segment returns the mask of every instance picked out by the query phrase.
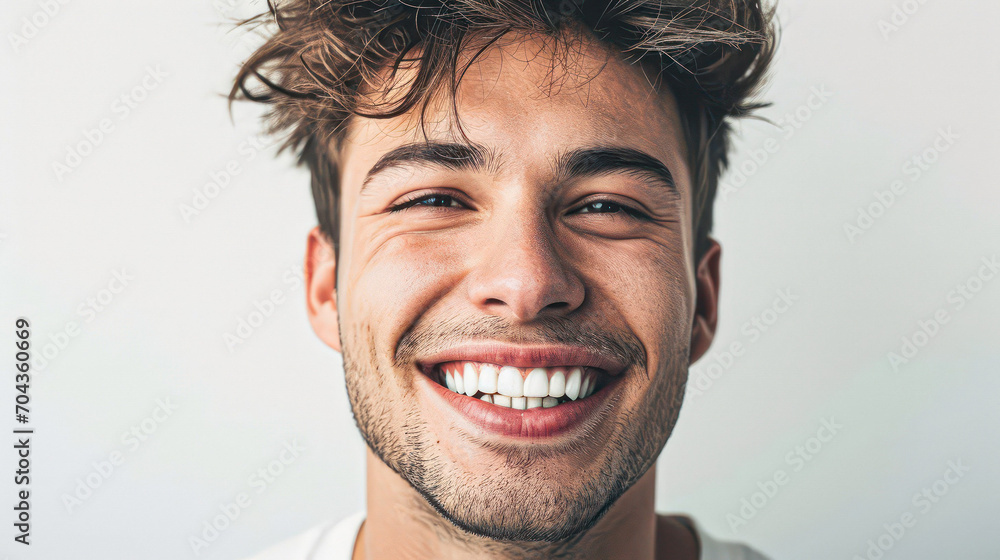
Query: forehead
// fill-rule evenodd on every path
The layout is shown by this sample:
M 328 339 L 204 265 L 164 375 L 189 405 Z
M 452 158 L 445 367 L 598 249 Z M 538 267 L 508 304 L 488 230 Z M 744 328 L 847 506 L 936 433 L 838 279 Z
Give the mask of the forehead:
M 536 35 L 520 35 L 504 39 L 483 52 L 463 74 L 454 98 L 441 93 L 435 95 L 423 113 L 418 106 L 407 114 L 393 119 L 356 118 L 349 126 L 340 158 L 345 186 L 370 169 L 379 156 L 399 146 L 427 139 L 441 141 L 460 141 L 459 127 L 465 138 L 498 154 L 503 171 L 522 174 L 550 167 L 554 155 L 582 147 L 605 146 L 637 149 L 656 157 L 670 169 L 684 198 L 688 199 L 689 183 L 685 146 L 676 103 L 666 87 L 656 90 L 651 84 L 654 77 L 643 73 L 641 66 L 627 64 L 619 56 L 591 38 L 568 43 Z M 396 87 L 379 93 L 379 101 L 391 101 L 404 90 Z M 403 69 L 396 82 L 406 84 L 413 71 Z

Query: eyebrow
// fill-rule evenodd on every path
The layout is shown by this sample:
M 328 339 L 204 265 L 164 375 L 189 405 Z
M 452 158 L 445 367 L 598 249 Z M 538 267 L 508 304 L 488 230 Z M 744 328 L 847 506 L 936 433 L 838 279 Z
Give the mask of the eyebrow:
M 605 175 L 615 173 L 626 173 L 645 180 L 650 180 L 669 190 L 674 194 L 678 194 L 673 174 L 663 162 L 651 155 L 637 149 L 620 147 L 593 147 L 573 150 L 560 157 L 557 161 L 557 169 L 562 180 L 583 177 Z
M 361 190 L 362 194 L 373 178 L 380 173 L 390 168 L 421 165 L 428 166 L 435 166 L 453 170 L 478 170 L 496 166 L 497 158 L 493 152 L 483 146 L 473 143 L 429 142 L 407 144 L 396 148 L 383 155 L 366 174 Z
M 598 146 L 575 149 L 559 155 L 555 161 L 556 174 L 560 181 L 618 173 L 629 174 L 669 189 L 674 195 L 678 194 L 673 174 L 665 164 L 650 154 L 632 148 Z M 375 176 L 389 168 L 411 166 L 434 166 L 454 170 L 495 170 L 499 168 L 499 159 L 494 151 L 475 143 L 431 142 L 405 144 L 384 154 L 366 174 L 361 189 L 363 193 Z

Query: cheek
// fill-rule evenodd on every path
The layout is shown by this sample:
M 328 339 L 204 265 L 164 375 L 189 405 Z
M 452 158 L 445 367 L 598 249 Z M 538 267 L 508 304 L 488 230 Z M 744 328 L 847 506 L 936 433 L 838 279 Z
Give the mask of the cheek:
M 649 315 L 662 318 L 664 310 L 670 310 L 671 316 L 678 311 L 686 312 L 688 305 L 686 293 L 689 287 L 690 268 L 684 244 L 683 228 L 675 226 L 639 238 L 618 240 L 600 240 L 587 236 L 565 235 L 560 240 L 566 250 L 566 257 L 586 278 L 589 285 L 602 292 L 599 298 L 609 298 L 632 315 Z
M 630 263 L 623 273 L 627 278 L 624 282 L 632 299 L 631 307 L 635 312 L 635 318 L 647 329 L 657 330 L 680 323 L 685 323 L 691 321 L 688 297 L 688 276 L 684 267 L 674 259 L 645 259 Z
M 665 352 L 674 353 L 679 348 L 685 348 L 689 342 L 690 324 L 693 319 L 691 303 L 688 298 L 690 282 L 683 249 L 676 244 L 662 244 L 638 239 L 635 243 L 617 244 L 605 251 L 590 251 L 588 258 L 590 264 L 580 269 L 589 271 L 587 282 L 591 288 L 592 300 L 598 314 L 610 324 L 631 332 L 644 346 L 651 371 L 658 369 Z
M 355 252 L 354 269 L 349 273 L 352 280 L 347 303 L 350 307 L 350 312 L 357 320 L 372 322 L 379 344 L 392 344 L 404 330 L 408 328 L 427 311 L 434 301 L 458 283 L 459 265 L 467 251 L 457 240 L 450 238 L 446 240 L 435 234 L 412 234 L 376 238 Z

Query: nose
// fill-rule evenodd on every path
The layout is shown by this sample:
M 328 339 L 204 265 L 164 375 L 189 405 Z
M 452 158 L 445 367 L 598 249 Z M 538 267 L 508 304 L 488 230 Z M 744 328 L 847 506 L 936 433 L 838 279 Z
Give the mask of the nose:
M 559 245 L 550 226 L 543 216 L 528 219 L 523 211 L 515 216 L 493 217 L 498 223 L 485 234 L 476 268 L 469 274 L 469 296 L 473 304 L 486 313 L 520 322 L 528 322 L 545 315 L 565 315 L 580 307 L 585 298 L 585 287 L 582 280 L 558 250 Z

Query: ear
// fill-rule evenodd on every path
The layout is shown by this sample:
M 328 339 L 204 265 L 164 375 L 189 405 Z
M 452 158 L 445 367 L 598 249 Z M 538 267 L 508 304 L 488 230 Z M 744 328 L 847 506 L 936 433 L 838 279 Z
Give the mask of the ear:
M 696 286 L 696 305 L 691 336 L 690 357 L 690 362 L 694 363 L 706 353 L 714 337 L 717 321 L 718 302 L 720 283 L 720 270 L 721 246 L 713 239 L 709 239 L 710 245 L 697 265 L 695 278 Z
M 304 267 L 308 316 L 313 329 L 320 339 L 336 351 L 341 351 L 335 284 L 336 272 L 336 255 L 332 246 L 318 227 L 314 227 L 309 233 Z

